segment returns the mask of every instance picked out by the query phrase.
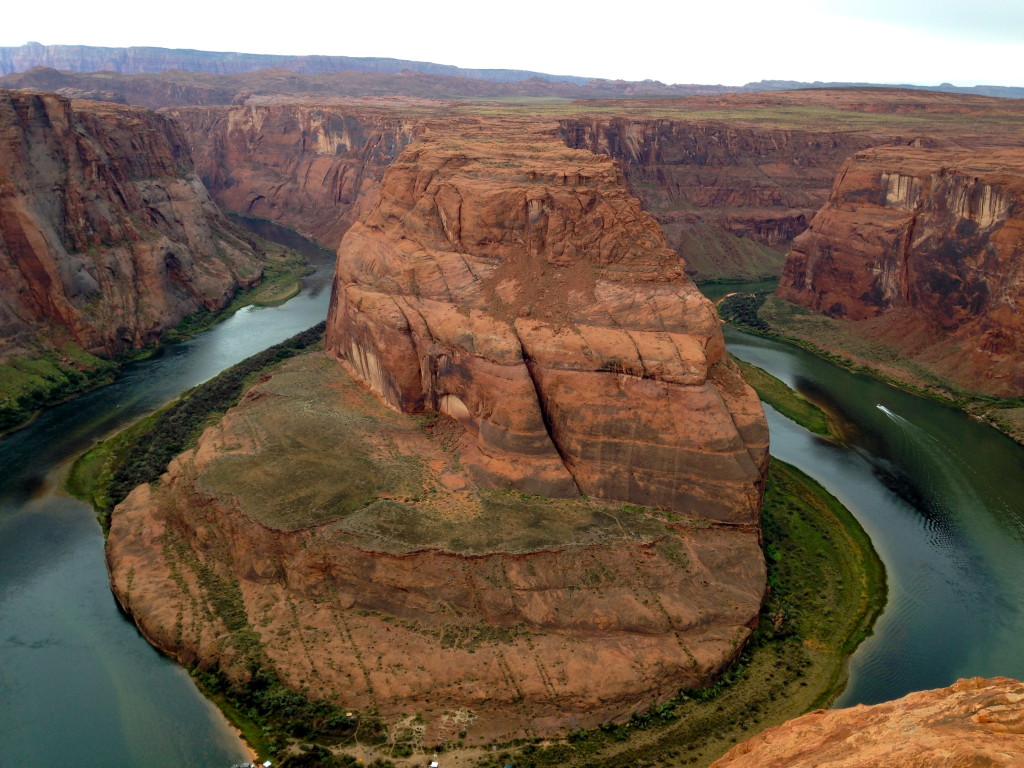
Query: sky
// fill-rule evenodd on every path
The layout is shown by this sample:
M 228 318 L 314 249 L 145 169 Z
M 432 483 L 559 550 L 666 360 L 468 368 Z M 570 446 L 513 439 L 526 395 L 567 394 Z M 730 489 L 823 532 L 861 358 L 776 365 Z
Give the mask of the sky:
M 437 62 L 471 68 L 506 68 L 614 79 L 737 85 L 762 79 L 968 85 L 981 84 L 1024 86 L 1024 0 L 730 0 L 569 3 L 549 0 L 529 3 L 490 3 L 485 0 L 392 0 L 386 3 L 251 2 L 226 4 L 215 0 L 179 0 L 164 4 L 122 0 L 28 2 L 19 0 L 6 4 L 0 31 L 0 46 L 16 46 L 28 42 L 106 46 L 148 46 L 262 53 L 375 56 Z

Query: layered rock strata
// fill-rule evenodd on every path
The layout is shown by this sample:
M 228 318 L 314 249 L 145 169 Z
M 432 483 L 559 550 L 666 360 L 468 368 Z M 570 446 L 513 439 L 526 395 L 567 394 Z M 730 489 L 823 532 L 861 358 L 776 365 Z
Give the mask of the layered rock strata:
M 668 248 L 656 222 L 639 208 L 610 157 L 565 148 L 550 131 L 531 123 L 467 123 L 454 130 L 440 125 L 409 147 L 385 173 L 378 204 L 348 231 L 339 249 L 335 289 L 328 321 L 327 347 L 395 408 L 411 414 L 434 409 L 456 418 L 466 430 L 465 457 L 478 483 L 561 497 L 578 494 L 661 507 L 729 523 L 748 524 L 757 522 L 767 453 L 767 435 L 760 404 L 727 358 L 715 310 L 684 274 L 684 263 Z
M 779 273 L 784 249 L 826 199 L 836 170 L 850 153 L 887 139 L 865 133 L 758 129 L 684 120 L 604 119 L 580 117 L 561 121 L 560 132 L 568 146 L 611 155 L 621 165 L 630 189 L 665 230 L 670 246 L 687 261 L 690 271 L 704 277 L 728 275 L 753 277 Z M 328 97 L 244 96 L 245 104 L 230 107 L 178 108 L 166 111 L 188 135 L 202 178 L 221 207 L 243 214 L 261 216 L 293 226 L 332 249 L 371 202 L 386 168 L 440 108 L 440 104 L 397 99 L 381 105 Z
M 778 274 L 785 249 L 826 200 L 837 168 L 852 153 L 883 141 L 882 137 L 865 132 L 763 128 L 712 120 L 609 118 L 580 118 L 561 120 L 561 132 L 570 146 L 612 155 L 621 165 L 630 187 L 663 228 L 670 245 L 702 276 L 714 276 L 731 271 L 735 274 Z
M 1024 351 L 1021 318 L 1024 314 L 1024 155 L 1015 150 L 978 151 L 885 147 L 857 153 L 842 167 L 829 200 L 790 251 L 778 291 L 780 297 L 822 313 L 852 321 L 864 335 L 890 343 L 960 386 L 991 394 L 1020 396 L 1024 391 Z
M 961 680 L 947 688 L 912 693 L 898 700 L 877 705 L 827 711 L 821 709 L 768 730 L 738 746 L 714 763 L 712 768 L 891 768 L 949 768 L 953 766 L 1024 766 L 1024 684 L 1007 678 Z
M 144 109 L 94 102 L 71 102 L 56 95 L 0 91 L 0 290 L 0 351 L 10 351 L 53 335 L 55 327 L 88 350 L 108 354 L 154 342 L 166 330 L 200 307 L 219 308 L 229 301 L 239 285 L 250 285 L 261 277 L 261 259 L 250 244 L 230 233 L 231 227 L 207 193 L 194 169 L 182 133 L 168 120 Z
M 403 109 L 380 108 L 334 99 L 315 102 L 277 98 L 262 100 L 254 96 L 245 106 L 180 108 L 166 111 L 186 132 L 196 158 L 197 168 L 217 202 L 229 211 L 269 219 L 292 227 L 334 250 L 344 233 L 375 194 L 384 170 L 415 136 L 418 106 L 413 100 L 403 105 L 412 115 L 403 115 Z

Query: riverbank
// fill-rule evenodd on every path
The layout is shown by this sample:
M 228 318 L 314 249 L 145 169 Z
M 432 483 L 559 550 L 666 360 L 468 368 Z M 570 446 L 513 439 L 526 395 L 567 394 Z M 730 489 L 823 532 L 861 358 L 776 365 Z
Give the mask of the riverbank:
M 228 304 L 220 309 L 201 309 L 183 318 L 177 326 L 167 331 L 159 343 L 142 349 L 128 349 L 115 358 L 109 359 L 88 353 L 69 338 L 38 345 L 37 351 L 13 357 L 0 365 L 0 437 L 26 426 L 43 410 L 110 383 L 116 379 L 126 363 L 145 359 L 163 344 L 186 341 L 230 317 L 246 306 L 277 306 L 298 295 L 301 289 L 299 280 L 315 271 L 308 258 L 289 248 L 272 242 L 253 232 L 247 232 L 244 237 L 265 259 L 261 282 L 251 288 L 239 290 Z
M 297 254 L 289 255 L 287 249 L 275 246 L 283 252 L 278 260 L 265 264 L 262 282 L 252 288 L 239 291 L 229 304 L 220 310 L 210 310 L 202 309 L 186 317 L 164 337 L 164 342 L 178 342 L 185 341 L 225 320 L 247 306 L 277 306 L 300 293 L 300 279 L 312 273 L 314 269 L 306 259 Z
M 842 321 L 812 312 L 772 296 L 769 291 L 733 292 L 718 303 L 719 314 L 724 321 L 745 332 L 795 345 L 848 371 L 866 375 L 919 397 L 923 397 L 963 411 L 1007 435 L 1020 444 L 1024 444 L 1024 398 L 998 398 L 965 391 L 916 362 L 905 358 L 898 350 L 860 337 Z
M 40 348 L 37 354 L 13 358 L 0 365 L 0 437 L 27 425 L 45 408 L 68 400 L 78 395 L 109 383 L 115 379 L 121 366 L 121 361 L 109 360 L 88 353 L 72 341 L 68 340 L 52 348 Z
M 325 324 L 323 322 L 229 368 L 212 379 L 182 394 L 179 398 L 114 435 L 98 443 L 77 458 L 71 466 L 64 483 L 65 490 L 74 497 L 91 504 L 106 532 L 110 513 L 136 485 L 154 481 L 162 474 L 173 457 L 193 444 L 204 428 L 237 402 L 259 377 L 283 361 L 321 343 Z
M 744 379 L 757 393 L 761 401 L 770 405 L 786 417 L 813 433 L 830 439 L 838 437 L 830 423 L 827 413 L 802 395 L 789 387 L 783 382 L 760 368 L 731 356 L 740 369 Z

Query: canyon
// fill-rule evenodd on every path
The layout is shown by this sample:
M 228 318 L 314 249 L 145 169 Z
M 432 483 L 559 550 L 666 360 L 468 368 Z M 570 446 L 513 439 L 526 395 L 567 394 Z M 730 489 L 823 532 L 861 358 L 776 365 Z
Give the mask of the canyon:
M 1005 146 L 1020 134 L 1018 105 L 956 95 L 858 91 L 706 96 L 685 102 L 637 101 L 618 116 L 597 102 L 541 109 L 429 101 L 451 85 L 439 75 L 371 73 L 380 92 L 409 82 L 409 98 L 361 99 L 372 79 L 321 79 L 322 93 L 306 93 L 311 81 L 274 71 L 249 78 L 77 80 L 68 93 L 126 101 L 144 98 L 161 111 L 23 92 L 3 92 L 0 138 L 5 147 L 0 208 L 6 291 L 0 298 L 5 355 L 70 341 L 104 356 L 155 342 L 187 312 L 223 307 L 236 288 L 258 281 L 264 253 L 225 219 L 218 207 L 287 224 L 340 251 L 325 356 L 305 357 L 263 380 L 155 484 L 138 488 L 116 513 L 107 552 L 115 595 L 151 641 L 174 658 L 244 680 L 257 662 L 296 690 L 396 717 L 422 709 L 431 739 L 466 732 L 468 740 L 549 735 L 624 717 L 683 688 L 704 685 L 736 659 L 757 620 L 766 580 L 758 527 L 768 436 L 759 404 L 726 357 L 715 314 L 687 277 L 754 277 L 782 273 L 780 297 L 842 320 L 966 388 L 999 396 L 1019 396 L 1020 154 Z M 973 689 L 961 685 L 941 698 L 958 702 Z M 288 95 L 252 92 L 287 82 Z M 42 71 L 34 76 L 67 83 L 66 74 Z
M 711 96 L 677 100 L 635 100 L 629 103 L 629 116 L 615 116 L 625 102 L 592 100 L 559 107 L 456 104 L 416 98 L 355 98 L 312 93 L 285 95 L 239 91 L 236 105 L 171 107 L 165 112 L 181 125 L 191 144 L 201 176 L 217 202 L 228 210 L 261 216 L 289 225 L 332 248 L 372 198 L 384 170 L 425 122 L 490 114 L 520 117 L 550 113 L 566 145 L 612 156 L 621 169 L 631 192 L 655 218 L 695 279 L 760 279 L 780 274 L 790 243 L 828 199 L 836 173 L 848 157 L 867 148 L 888 145 L 934 147 L 942 145 L 997 146 L 1014 136 L 1021 106 L 1011 100 L 863 88 L 859 90 Z M 977 118 L 966 130 L 964 115 Z
M 727 358 L 713 306 L 697 292 L 652 219 L 643 213 L 611 158 L 565 147 L 553 122 L 469 120 L 428 125 L 385 172 L 375 205 L 349 228 L 340 246 L 326 342 L 327 357 L 305 357 L 263 380 L 190 450 L 177 458 L 160 484 L 139 486 L 115 511 L 106 549 L 115 595 L 150 640 L 183 663 L 217 667 L 238 681 L 258 662 L 291 687 L 357 708 L 374 707 L 389 720 L 419 710 L 432 739 L 457 726 L 469 741 L 554 734 L 615 719 L 709 680 L 735 660 L 756 623 L 766 583 L 758 524 L 767 462 L 767 432 L 759 401 Z
M 892 133 L 736 125 L 718 119 L 656 118 L 600 118 L 583 115 L 559 118 L 559 132 L 568 146 L 611 155 L 624 172 L 630 190 L 661 225 L 672 246 L 695 278 L 762 278 L 780 273 L 785 248 L 827 198 L 835 171 L 849 154 L 869 146 L 901 139 Z M 374 101 L 316 96 L 250 96 L 236 106 L 176 107 L 165 112 L 180 125 L 190 140 L 200 175 L 218 203 L 226 209 L 291 225 L 332 249 L 373 196 L 386 167 L 427 122 L 448 119 L 446 105 L 418 99 Z M 464 109 L 450 117 L 472 116 L 474 109 Z

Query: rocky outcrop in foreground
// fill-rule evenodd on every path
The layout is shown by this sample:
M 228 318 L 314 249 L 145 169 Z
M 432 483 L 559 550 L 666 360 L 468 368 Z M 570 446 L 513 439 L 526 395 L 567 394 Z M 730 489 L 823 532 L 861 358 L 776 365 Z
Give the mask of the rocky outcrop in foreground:
M 712 768 L 906 768 L 954 768 L 972 766 L 1024 766 L 1024 684 L 1007 678 L 960 680 L 948 688 L 913 693 L 898 700 L 877 705 L 835 710 L 818 710 L 770 729 L 734 748 L 713 764 Z
M 831 316 L 855 322 L 862 334 L 891 344 L 959 386 L 989 394 L 1018 396 L 1024 393 L 1024 176 L 1024 154 L 1014 150 L 967 151 L 958 149 L 883 147 L 856 154 L 841 168 L 829 201 L 791 248 L 777 296 Z
M 22 350 L 40 339 L 45 343 L 63 334 L 88 350 L 108 355 L 157 341 L 162 333 L 198 308 L 218 309 L 228 302 L 239 285 L 250 285 L 261 278 L 261 260 L 250 244 L 232 234 L 230 225 L 210 198 L 194 170 L 183 136 L 170 121 L 144 109 L 94 102 L 70 102 L 56 95 L 0 91 L 0 275 L 0 353 Z
M 437 125 L 405 151 L 385 173 L 378 205 L 351 228 L 339 247 L 335 291 L 328 320 L 327 347 L 393 407 L 409 414 L 434 409 L 457 419 L 467 433 L 463 446 L 465 461 L 479 484 L 559 497 L 579 495 L 660 507 L 731 524 L 757 523 L 767 455 L 767 433 L 759 402 L 727 358 L 715 310 L 684 274 L 684 265 L 668 247 L 656 223 L 626 191 L 621 174 L 609 157 L 565 148 L 550 129 L 530 122 L 467 122 L 454 128 Z

